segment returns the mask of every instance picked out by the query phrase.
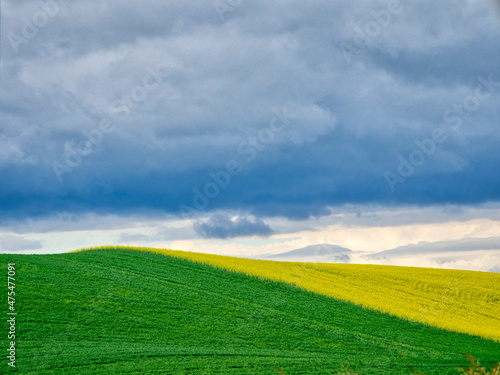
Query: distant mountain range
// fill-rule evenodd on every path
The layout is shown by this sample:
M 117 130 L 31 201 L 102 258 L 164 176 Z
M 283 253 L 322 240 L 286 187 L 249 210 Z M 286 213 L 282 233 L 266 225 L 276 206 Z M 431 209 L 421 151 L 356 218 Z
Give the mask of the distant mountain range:
M 411 244 L 395 248 L 364 256 L 368 259 L 380 259 L 404 256 L 411 256 L 430 253 L 435 254 L 450 252 L 459 252 L 485 250 L 500 250 L 500 237 L 491 237 L 487 238 L 469 238 L 456 240 L 429 242 L 422 241 L 416 244 Z
M 488 271 L 491 272 L 500 273 L 500 267 L 496 266 L 492 268 Z
M 336 245 L 328 244 L 317 244 L 308 246 L 287 252 L 259 257 L 260 259 L 277 260 L 290 261 L 307 262 L 330 263 L 349 263 L 351 260 L 350 254 L 354 252 L 347 248 Z
M 397 258 L 422 256 L 431 259 L 438 264 L 449 264 L 455 262 L 467 261 L 474 258 L 474 251 L 487 251 L 491 254 L 496 254 L 500 255 L 500 237 L 490 237 L 488 238 L 469 238 L 456 240 L 429 242 L 420 242 L 416 244 L 411 244 L 373 253 L 362 251 L 356 251 L 340 246 L 326 243 L 313 245 L 282 253 L 262 255 L 254 258 L 269 260 L 323 263 L 349 263 L 353 262 L 358 263 L 384 262 L 393 260 Z M 500 268 L 495 262 L 490 267 L 489 272 L 500 272 Z
M 500 237 L 490 237 L 488 238 L 468 238 L 456 240 L 429 242 L 422 241 L 416 244 L 411 244 L 375 253 L 362 255 L 363 258 L 369 261 L 377 260 L 378 261 L 393 260 L 396 258 L 412 258 L 425 257 L 430 258 L 438 264 L 446 264 L 470 261 L 478 257 L 478 252 L 487 252 L 491 254 L 491 259 L 500 258 Z M 484 269 L 490 272 L 500 273 L 500 266 L 492 264 L 489 269 Z

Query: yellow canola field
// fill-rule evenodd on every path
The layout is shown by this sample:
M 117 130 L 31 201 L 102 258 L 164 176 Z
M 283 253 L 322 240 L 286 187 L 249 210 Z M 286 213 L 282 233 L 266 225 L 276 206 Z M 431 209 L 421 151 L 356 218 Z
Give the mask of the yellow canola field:
M 282 282 L 296 286 L 305 290 L 353 303 L 363 307 L 387 313 L 405 319 L 452 331 L 474 335 L 500 342 L 500 274 L 481 272 L 410 267 L 348 264 L 310 263 L 267 261 L 173 250 L 127 247 L 134 250 L 148 251 L 202 263 L 264 279 Z

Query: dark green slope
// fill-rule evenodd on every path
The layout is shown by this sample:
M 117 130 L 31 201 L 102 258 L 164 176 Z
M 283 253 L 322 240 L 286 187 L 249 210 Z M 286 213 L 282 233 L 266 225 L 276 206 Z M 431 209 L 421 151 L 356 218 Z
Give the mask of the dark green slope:
M 94 250 L 78 253 L 36 256 L 30 255 L 0 255 L 3 279 L 7 280 L 7 262 L 16 262 L 17 352 L 16 373 L 24 374 L 280 374 L 274 367 L 279 366 L 286 374 L 336 374 L 346 362 L 359 374 L 410 374 L 410 368 L 429 374 L 456 374 L 455 366 L 465 366 L 468 360 L 460 354 L 471 353 L 487 366 L 500 359 L 500 344 L 477 338 L 427 327 L 302 291 L 289 286 L 260 280 L 179 259 L 151 253 L 128 250 Z M 0 373 L 11 373 L 4 359 L 0 366 Z M 7 334 L 1 336 L 2 350 L 6 352 Z M 3 311 L 8 312 L 5 301 Z

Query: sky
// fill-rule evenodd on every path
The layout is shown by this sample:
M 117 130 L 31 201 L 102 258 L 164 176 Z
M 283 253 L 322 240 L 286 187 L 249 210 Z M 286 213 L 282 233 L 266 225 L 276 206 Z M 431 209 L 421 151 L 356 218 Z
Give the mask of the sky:
M 100 245 L 139 245 L 252 257 L 289 251 L 310 245 L 328 243 L 360 252 L 355 262 L 500 271 L 500 2 L 495 0 L 287 1 L 241 0 L 163 1 L 4 0 L 1 4 L 0 93 L 0 252 L 53 253 Z

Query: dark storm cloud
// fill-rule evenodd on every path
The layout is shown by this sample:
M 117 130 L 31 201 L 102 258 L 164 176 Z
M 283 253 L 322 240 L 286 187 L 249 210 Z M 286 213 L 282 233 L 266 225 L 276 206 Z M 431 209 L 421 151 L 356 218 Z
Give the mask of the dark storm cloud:
M 2 77 L 0 93 L 0 220 L 43 216 L 65 211 L 127 214 L 157 210 L 178 215 L 180 203 L 194 208 L 195 189 L 206 195 L 203 189 L 214 180 L 210 175 L 224 170 L 233 159 L 241 168 L 208 202 L 201 210 L 233 209 L 259 216 L 281 215 L 295 218 L 325 214 L 325 206 L 349 203 L 404 204 L 477 203 L 500 200 L 498 110 L 500 102 L 500 30 L 486 4 L 457 0 L 444 3 L 401 1 L 398 6 L 384 1 L 311 1 L 243 2 L 220 16 L 211 1 L 193 4 L 170 1 L 118 2 L 52 1 L 46 10 L 38 1 L 7 1 L 2 4 Z M 442 128 L 447 138 L 422 158 L 417 143 L 430 139 L 436 128 Z M 275 112 L 285 108 L 294 115 L 282 130 L 269 133 Z M 409 164 L 412 155 L 418 163 L 408 175 L 397 174 L 403 159 Z M 388 172 L 399 178 L 392 192 L 384 175 Z M 482 79 L 492 83 L 479 89 L 481 100 L 473 98 Z
M 214 214 L 208 221 L 195 223 L 194 228 L 197 233 L 204 238 L 215 238 L 224 239 L 237 237 L 254 236 L 268 236 L 274 233 L 273 232 L 272 228 L 260 219 L 256 219 L 245 217 L 238 217 L 235 219 L 223 214 Z

